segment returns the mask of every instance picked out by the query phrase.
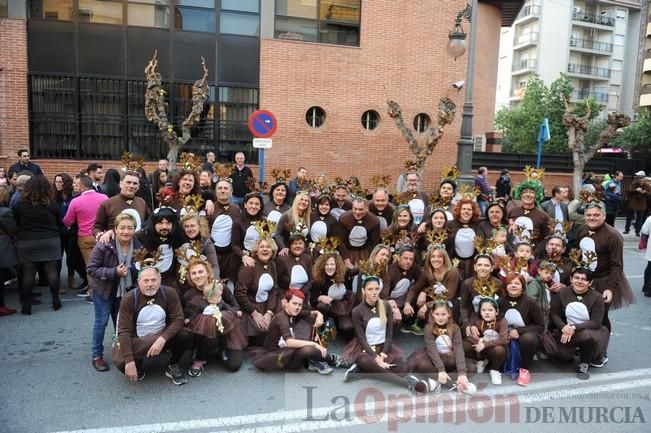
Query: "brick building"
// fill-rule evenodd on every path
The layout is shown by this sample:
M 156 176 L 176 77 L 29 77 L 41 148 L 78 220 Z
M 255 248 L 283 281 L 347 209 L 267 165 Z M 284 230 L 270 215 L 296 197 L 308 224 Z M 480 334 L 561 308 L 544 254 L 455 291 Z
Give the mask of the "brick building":
M 465 6 L 465 0 L 416 0 L 402 3 L 389 0 L 163 0 L 155 3 L 135 0 L 0 0 L 0 165 L 7 166 L 16 161 L 15 150 L 25 146 L 49 177 L 59 171 L 76 172 L 90 161 L 103 161 L 105 168 L 119 165 L 119 155 L 126 149 L 153 161 L 166 155 L 155 127 L 144 119 L 144 87 L 143 70 L 154 50 L 158 48 L 161 72 L 168 92 L 169 116 L 179 125 L 190 109 L 191 85 L 200 75 L 200 55 L 205 57 L 209 68 L 210 98 L 187 149 L 201 154 L 213 149 L 221 160 L 229 160 L 236 151 L 245 151 L 248 162 L 257 163 L 258 154 L 251 146 L 251 136 L 246 127 L 247 116 L 258 107 L 275 113 L 279 126 L 273 138 L 273 148 L 265 152 L 266 174 L 270 168 L 295 168 L 300 164 L 308 166 L 311 174 L 356 175 L 364 182 L 375 174 L 392 174 L 394 179 L 411 155 L 403 138 L 387 114 L 386 99 L 399 101 L 406 124 L 422 131 L 435 119 L 439 98 L 446 95 L 457 104 L 457 115 L 425 168 L 427 187 L 434 186 L 442 166 L 455 163 L 465 91 L 453 89 L 451 84 L 466 77 L 467 54 L 455 61 L 445 51 L 456 13 Z M 479 1 L 474 92 L 473 132 L 478 144 L 492 129 L 500 27 L 511 24 L 523 1 Z

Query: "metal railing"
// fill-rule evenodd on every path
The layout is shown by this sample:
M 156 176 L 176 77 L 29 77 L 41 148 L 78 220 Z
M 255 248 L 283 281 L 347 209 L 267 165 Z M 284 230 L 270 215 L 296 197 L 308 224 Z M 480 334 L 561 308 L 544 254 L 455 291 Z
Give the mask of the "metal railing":
M 528 5 L 523 7 L 520 13 L 516 19 L 520 19 L 528 17 L 539 17 L 540 13 L 540 6 L 536 5 Z
M 587 40 L 589 39 L 570 38 L 570 46 L 578 48 L 587 49 L 610 53 L 613 51 L 613 44 L 599 41 Z
M 589 65 L 578 64 L 568 63 L 568 73 L 570 73 L 595 76 L 605 78 L 610 78 L 611 74 L 611 70 L 607 68 L 593 67 Z
M 535 70 L 537 64 L 537 60 L 535 59 L 523 59 L 519 61 L 514 61 L 512 67 L 512 72 L 519 71 Z
M 572 99 L 581 100 L 591 98 L 600 103 L 606 104 L 608 101 L 608 93 L 604 92 L 598 91 L 592 88 L 580 88 L 572 92 Z
M 537 43 L 539 39 L 539 33 L 537 32 L 528 32 L 530 33 L 526 33 L 522 34 L 517 37 L 514 45 L 518 46 L 517 45 L 533 43 Z
M 577 21 L 590 23 L 607 26 L 611 26 L 611 27 L 615 25 L 615 18 L 603 15 L 593 15 L 575 11 L 573 13 L 573 20 Z

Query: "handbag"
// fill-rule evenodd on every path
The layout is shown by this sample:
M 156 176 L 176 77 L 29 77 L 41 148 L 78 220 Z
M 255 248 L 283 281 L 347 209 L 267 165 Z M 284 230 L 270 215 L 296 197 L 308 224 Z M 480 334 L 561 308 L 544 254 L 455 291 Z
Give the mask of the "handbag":
M 548 355 L 555 355 L 558 351 L 558 344 L 552 333 L 546 329 L 541 333 L 539 337 L 540 339 L 540 343 L 544 351 Z
M 649 236 L 648 234 L 642 234 L 640 237 L 638 247 L 639 250 L 643 250 L 647 249 L 648 240 Z

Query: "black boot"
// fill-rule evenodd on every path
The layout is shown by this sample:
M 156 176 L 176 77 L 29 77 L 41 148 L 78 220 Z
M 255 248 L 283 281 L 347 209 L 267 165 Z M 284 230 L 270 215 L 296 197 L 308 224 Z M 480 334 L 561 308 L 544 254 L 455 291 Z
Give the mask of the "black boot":
M 59 289 L 60 288 L 56 287 L 54 288 L 50 288 L 52 299 L 52 304 L 54 311 L 61 309 L 62 305 L 58 293 Z

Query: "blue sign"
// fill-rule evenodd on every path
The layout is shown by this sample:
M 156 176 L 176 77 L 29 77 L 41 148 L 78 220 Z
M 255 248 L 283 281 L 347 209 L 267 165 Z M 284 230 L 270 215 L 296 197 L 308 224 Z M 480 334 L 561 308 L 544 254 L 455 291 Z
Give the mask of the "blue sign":
M 251 114 L 248 120 L 249 131 L 257 138 L 266 138 L 270 137 L 275 133 L 277 126 L 277 122 L 275 117 L 269 110 L 257 110 Z

